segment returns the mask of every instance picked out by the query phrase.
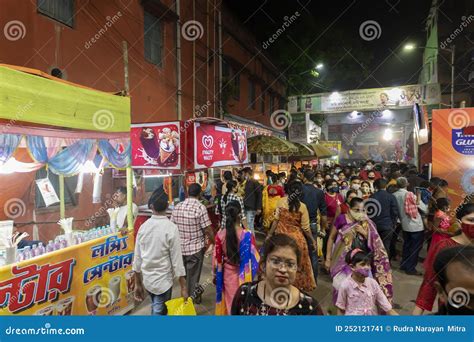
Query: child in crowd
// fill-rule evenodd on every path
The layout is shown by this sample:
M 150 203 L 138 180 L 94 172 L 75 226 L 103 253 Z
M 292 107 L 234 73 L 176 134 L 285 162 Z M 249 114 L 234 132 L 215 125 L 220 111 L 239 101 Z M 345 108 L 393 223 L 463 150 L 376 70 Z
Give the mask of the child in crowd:
M 432 230 L 433 232 L 430 247 L 437 245 L 439 241 L 448 239 L 455 234 L 449 231 L 451 225 L 450 216 L 448 215 L 450 208 L 450 204 L 448 198 L 440 198 L 436 200 L 436 210 L 434 216 Z
M 376 280 L 370 277 L 371 273 L 370 264 L 371 266 L 371 255 L 361 249 L 357 248 L 346 254 L 346 261 L 352 270 L 352 276 L 343 281 L 339 290 L 336 305 L 338 311 L 338 315 L 377 315 L 379 310 L 385 312 L 389 315 L 399 315 L 393 310 L 392 306 L 383 292 Z

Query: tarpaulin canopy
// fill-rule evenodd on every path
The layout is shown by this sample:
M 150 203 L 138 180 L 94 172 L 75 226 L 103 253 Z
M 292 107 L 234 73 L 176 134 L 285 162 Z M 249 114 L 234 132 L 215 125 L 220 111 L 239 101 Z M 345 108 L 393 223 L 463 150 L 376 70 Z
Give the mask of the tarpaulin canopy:
M 130 132 L 130 98 L 122 96 L 117 96 L 60 80 L 43 77 L 41 73 L 32 73 L 20 71 L 17 67 L 4 65 L 0 65 L 0 119 L 10 120 L 14 124 L 18 122 L 25 122 L 67 128 L 100 132 Z

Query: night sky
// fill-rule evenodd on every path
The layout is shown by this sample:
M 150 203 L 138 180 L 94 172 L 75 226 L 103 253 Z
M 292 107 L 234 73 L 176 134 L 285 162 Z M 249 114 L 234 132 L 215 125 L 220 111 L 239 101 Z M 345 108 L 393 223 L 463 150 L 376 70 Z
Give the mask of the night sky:
M 320 62 L 324 63 L 324 67 L 318 80 L 323 88 L 301 89 L 301 93 L 312 91 L 316 92 L 403 85 L 418 83 L 418 77 L 422 62 L 422 50 L 418 49 L 408 53 L 401 48 L 408 42 L 424 46 L 426 39 L 425 24 L 432 0 L 337 0 L 329 1 L 305 0 L 225 0 L 226 4 L 255 35 L 261 43 L 267 40 L 285 21 L 284 16 L 290 16 L 297 11 L 301 14 L 265 53 L 269 55 L 286 77 L 292 73 L 302 74 L 304 70 Z M 375 28 L 380 37 L 364 41 L 359 32 L 360 25 L 369 20 L 374 21 L 379 25 L 380 31 Z M 348 73 L 353 73 L 352 77 L 345 78 Z M 289 58 L 285 53 L 294 53 Z

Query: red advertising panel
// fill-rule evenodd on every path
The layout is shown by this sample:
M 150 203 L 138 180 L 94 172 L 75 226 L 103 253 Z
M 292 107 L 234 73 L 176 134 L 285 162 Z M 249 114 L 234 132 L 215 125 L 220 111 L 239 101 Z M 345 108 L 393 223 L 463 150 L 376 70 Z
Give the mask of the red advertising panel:
M 210 124 L 203 124 L 196 122 L 194 125 L 194 167 L 196 169 L 243 164 L 248 162 L 247 143 L 246 132 L 238 129 L 218 126 Z
M 165 122 L 163 123 L 137 124 L 132 125 L 131 130 L 132 154 L 132 166 L 135 168 L 173 169 L 181 169 L 181 141 L 180 122 Z

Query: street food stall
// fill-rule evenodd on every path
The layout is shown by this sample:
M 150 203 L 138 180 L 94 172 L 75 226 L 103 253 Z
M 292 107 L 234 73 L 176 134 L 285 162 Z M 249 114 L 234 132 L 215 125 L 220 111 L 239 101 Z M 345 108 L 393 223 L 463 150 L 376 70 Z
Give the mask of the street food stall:
M 298 147 L 294 144 L 284 139 L 275 136 L 257 135 L 259 136 L 254 136 L 248 139 L 248 148 L 250 153 L 254 153 L 265 158 L 265 156 L 283 156 L 287 158 L 298 153 Z M 276 163 L 265 163 L 263 160 L 262 164 L 258 163 L 254 165 L 254 173 L 258 178 L 264 182 L 266 177 L 265 171 L 269 169 L 276 173 L 283 172 L 289 173 L 288 172 L 290 168 L 288 164 Z
M 307 164 L 313 167 L 321 165 L 322 161 L 324 163 L 335 163 L 334 157 L 337 157 L 337 152 L 329 148 L 322 142 L 318 143 L 293 143 L 298 147 L 298 152 L 291 155 L 288 159 L 298 168 L 305 164 Z
M 168 192 L 170 205 L 169 215 L 173 208 L 173 204 L 182 200 L 187 192 L 187 187 L 193 183 L 198 183 L 203 187 L 204 197 L 203 202 L 207 207 L 213 226 L 217 228 L 217 219 L 213 200 L 215 179 L 220 176 L 220 170 L 248 163 L 246 132 L 236 128 L 229 127 L 226 121 L 210 118 L 201 118 L 185 121 L 136 124 L 132 125 L 132 163 L 134 170 L 141 170 L 150 177 L 160 178 L 164 181 L 155 183 L 155 187 L 162 186 Z M 139 207 L 139 216 L 135 223 L 135 232 L 151 216 L 151 212 L 145 203 Z M 171 184 L 180 185 L 177 187 Z
M 128 206 L 127 223 L 129 228 L 134 224 L 131 211 L 132 197 L 132 181 L 129 134 L 130 124 L 130 101 L 128 97 L 110 94 L 54 78 L 37 70 L 0 64 L 0 130 L 0 186 L 5 190 L 0 197 L 4 209 L 0 216 L 0 271 L 0 315 L 112 315 L 123 314 L 131 310 L 134 304 L 133 294 L 135 287 L 131 269 L 133 258 L 134 242 L 132 236 L 117 233 L 113 225 L 97 225 L 97 218 L 105 216 L 113 201 L 113 187 L 110 168 L 126 169 L 127 200 Z M 76 182 L 75 192 L 69 193 L 68 183 L 73 178 Z M 33 238 L 34 246 L 20 239 L 29 236 Z M 107 188 L 109 193 L 102 196 L 101 189 Z M 20 242 L 26 246 L 19 250 Z

